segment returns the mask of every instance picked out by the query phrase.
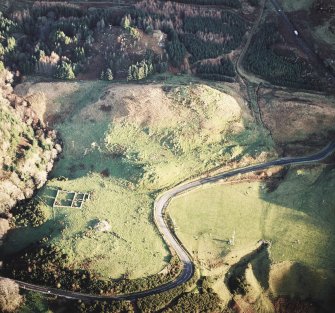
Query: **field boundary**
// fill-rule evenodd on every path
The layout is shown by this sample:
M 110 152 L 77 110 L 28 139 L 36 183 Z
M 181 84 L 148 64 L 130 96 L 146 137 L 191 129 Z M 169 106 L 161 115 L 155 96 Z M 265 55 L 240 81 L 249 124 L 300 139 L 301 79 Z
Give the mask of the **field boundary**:
M 86 201 L 90 200 L 90 193 L 71 191 L 67 191 L 59 189 L 57 189 L 57 193 L 54 200 L 52 207 L 55 208 L 77 208 L 82 209 L 83 205 Z M 62 206 L 62 202 L 66 201 L 71 203 L 69 205 L 63 204 Z M 65 200 L 63 199 L 64 200 L 61 199 L 62 195 L 65 195 Z M 66 198 L 68 196 L 71 198 Z

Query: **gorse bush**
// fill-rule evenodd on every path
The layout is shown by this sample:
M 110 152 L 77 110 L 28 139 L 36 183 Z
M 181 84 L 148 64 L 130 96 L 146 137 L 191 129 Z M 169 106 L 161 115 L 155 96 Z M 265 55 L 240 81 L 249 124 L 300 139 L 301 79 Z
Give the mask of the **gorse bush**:
M 12 211 L 13 215 L 14 213 L 14 218 L 16 226 L 27 227 L 27 226 L 31 226 L 36 227 L 42 225 L 48 218 L 48 214 L 42 208 L 40 204 L 36 200 L 32 200 L 25 204 L 20 204 L 15 207 Z

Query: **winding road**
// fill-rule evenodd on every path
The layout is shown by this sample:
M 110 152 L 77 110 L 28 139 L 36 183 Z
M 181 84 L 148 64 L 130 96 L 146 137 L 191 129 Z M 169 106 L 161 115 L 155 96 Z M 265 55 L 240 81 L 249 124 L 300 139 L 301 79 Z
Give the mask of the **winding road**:
M 317 153 L 308 156 L 298 157 L 286 157 L 264 163 L 236 169 L 218 174 L 212 177 L 202 178 L 194 181 L 179 185 L 165 192 L 164 194 L 157 198 L 154 204 L 154 219 L 157 227 L 163 238 L 170 248 L 171 252 L 176 253 L 183 265 L 180 275 L 172 281 L 152 289 L 129 294 L 112 296 L 87 294 L 69 291 L 26 283 L 21 281 L 15 280 L 21 288 L 33 291 L 72 299 L 85 300 L 135 300 L 139 298 L 160 293 L 174 288 L 190 280 L 194 273 L 194 264 L 190 255 L 178 240 L 168 226 L 164 218 L 164 214 L 165 210 L 172 198 L 183 193 L 206 184 L 213 183 L 238 175 L 267 169 L 275 166 L 296 165 L 304 165 L 321 162 L 331 156 L 335 151 L 335 141 L 331 141 L 327 146 Z
M 71 299 L 84 300 L 113 300 L 117 301 L 126 300 L 135 300 L 139 298 L 160 293 L 166 291 L 170 290 L 190 280 L 194 273 L 194 264 L 190 255 L 177 238 L 167 224 L 164 217 L 165 210 L 171 200 L 178 195 L 207 184 L 214 183 L 241 174 L 264 170 L 275 166 L 298 165 L 306 165 L 320 162 L 331 156 L 335 151 L 335 141 L 332 141 L 322 150 L 312 155 L 300 157 L 287 157 L 259 164 L 232 170 L 211 177 L 203 178 L 194 181 L 179 185 L 165 192 L 164 194 L 157 198 L 154 204 L 154 220 L 157 227 L 172 253 L 176 253 L 183 265 L 181 273 L 172 281 L 152 289 L 123 295 L 107 296 L 109 295 L 95 295 L 69 291 L 32 284 L 16 280 L 15 281 L 21 288 L 41 293 L 53 295 Z M 278 13 L 293 32 L 294 28 L 292 24 L 284 13 L 276 0 L 270 0 Z M 314 54 L 305 43 L 299 38 L 297 38 L 298 45 L 309 55 Z M 264 0 L 261 13 L 257 21 L 252 30 L 246 46 L 248 46 L 253 35 L 261 18 L 264 6 L 265 0 Z M 239 60 L 239 65 L 246 50 L 245 48 Z M 243 77 L 243 72 L 239 74 Z

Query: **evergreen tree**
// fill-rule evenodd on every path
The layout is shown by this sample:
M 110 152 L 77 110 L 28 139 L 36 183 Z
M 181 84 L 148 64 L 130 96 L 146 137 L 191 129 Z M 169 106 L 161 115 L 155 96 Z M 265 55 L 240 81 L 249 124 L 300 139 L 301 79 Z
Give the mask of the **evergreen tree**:
M 13 51 L 14 50 L 16 45 L 16 41 L 14 37 L 9 37 L 7 40 L 7 46 L 6 50 L 9 52 Z
M 184 59 L 186 52 L 185 46 L 177 39 L 178 40 L 174 40 L 168 43 L 166 48 L 171 62 L 173 66 L 178 67 L 181 65 Z
M 76 62 L 83 62 L 85 59 L 85 51 L 83 47 L 76 47 L 74 50 L 74 54 L 73 61 Z
M 55 73 L 55 77 L 61 79 L 66 80 L 70 80 L 75 79 L 75 73 L 74 75 L 73 69 L 70 63 L 63 61 L 58 65 L 57 65 Z
M 128 15 L 124 16 L 124 17 L 121 22 L 121 26 L 125 29 L 129 29 L 129 28 L 131 24 L 131 17 Z
M 105 73 L 105 79 L 108 81 L 112 81 L 114 79 L 112 71 L 110 68 L 108 68 Z
M 139 63 L 136 63 L 136 65 L 132 65 L 129 67 L 127 80 L 129 81 L 132 80 L 141 80 L 147 77 L 152 74 L 154 69 L 151 61 L 149 60 L 143 60 Z

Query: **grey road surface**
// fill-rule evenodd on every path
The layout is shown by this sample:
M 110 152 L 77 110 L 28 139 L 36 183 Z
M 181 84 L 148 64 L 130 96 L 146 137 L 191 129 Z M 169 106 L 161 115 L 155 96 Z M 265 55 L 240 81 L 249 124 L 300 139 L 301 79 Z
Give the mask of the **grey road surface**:
M 203 178 L 187 183 L 179 185 L 167 191 L 162 195 L 156 199 L 154 206 L 154 217 L 155 223 L 159 231 L 168 245 L 171 251 L 176 253 L 183 265 L 180 275 L 172 281 L 152 289 L 143 291 L 135 292 L 130 294 L 109 296 L 110 295 L 98 295 L 81 293 L 69 291 L 32 284 L 16 280 L 21 288 L 41 293 L 54 295 L 71 299 L 86 300 L 135 300 L 139 298 L 160 293 L 174 288 L 190 280 L 194 273 L 194 264 L 190 255 L 173 233 L 166 223 L 164 216 L 164 212 L 171 199 L 180 194 L 203 185 L 217 182 L 224 179 L 238 175 L 267 169 L 275 166 L 296 165 L 304 165 L 321 162 L 332 155 L 335 151 L 335 140 L 320 151 L 312 155 L 301 157 L 286 157 L 264 163 L 236 169 L 219 174 L 211 177 Z

